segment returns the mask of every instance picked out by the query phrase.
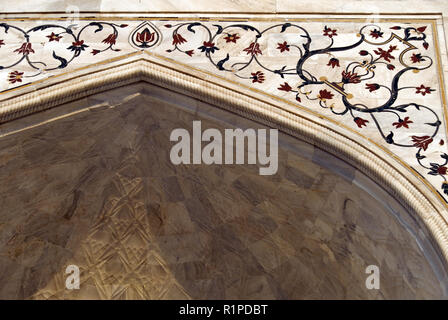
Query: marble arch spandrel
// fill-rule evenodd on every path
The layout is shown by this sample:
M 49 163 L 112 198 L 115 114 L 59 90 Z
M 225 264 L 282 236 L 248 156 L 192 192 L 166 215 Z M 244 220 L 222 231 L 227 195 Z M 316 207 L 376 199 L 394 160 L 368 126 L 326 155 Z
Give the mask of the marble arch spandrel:
M 441 58 L 443 46 L 439 46 L 438 17 L 358 18 L 301 16 L 245 18 L 238 16 L 193 18 L 189 17 L 137 18 L 130 14 L 98 18 L 80 16 L 77 21 L 47 17 L 20 19 L 7 16 L 0 25 L 0 55 L 3 120 L 11 119 L 12 113 L 23 100 L 13 98 L 68 78 L 74 73 L 108 67 L 112 63 L 137 56 L 141 50 L 149 54 L 216 77 L 244 88 L 286 102 L 294 109 L 304 108 L 320 116 L 323 122 L 330 121 L 366 138 L 400 161 L 410 172 L 428 186 L 443 205 L 448 208 L 446 196 L 448 192 L 446 138 L 446 101 Z M 34 109 L 22 107 L 22 114 Z

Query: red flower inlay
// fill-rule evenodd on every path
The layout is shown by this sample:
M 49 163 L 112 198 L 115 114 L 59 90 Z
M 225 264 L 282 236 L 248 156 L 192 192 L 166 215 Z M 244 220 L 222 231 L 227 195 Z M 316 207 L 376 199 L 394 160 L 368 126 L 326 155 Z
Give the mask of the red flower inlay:
M 340 67 L 339 62 L 339 60 L 335 58 L 331 58 L 328 63 L 327 66 L 331 66 L 333 68 L 337 66 L 338 67 Z
M 91 53 L 94 55 L 95 55 L 101 52 L 99 51 L 101 50 L 94 49 L 93 48 Z
M 0 40 L 0 47 L 3 45 L 5 45 L 4 40 Z
M 411 56 L 410 60 L 411 58 L 412 63 L 418 63 L 424 61 L 425 61 L 425 60 L 420 53 L 416 54 L 415 53 Z
M 219 50 L 219 48 L 215 47 L 215 43 L 214 43 L 210 41 L 204 41 L 202 46 L 197 49 L 199 49 L 202 51 L 200 52 L 213 53 L 215 52 L 215 50 Z
M 175 45 L 181 44 L 186 42 L 188 41 L 179 34 L 177 33 L 173 35 L 173 40 L 172 44 Z
M 254 73 L 251 73 L 252 77 L 251 78 L 253 83 L 257 82 L 260 83 L 264 82 L 265 78 L 263 73 L 260 71 L 258 71 Z
M 423 148 L 423 149 L 425 152 L 428 146 L 433 140 L 430 136 L 420 136 L 422 137 L 416 136 L 412 136 L 412 142 L 414 142 L 414 146 L 419 148 Z
M 414 122 L 410 120 L 409 121 L 409 117 L 406 117 L 403 119 L 400 118 L 398 122 L 394 122 L 392 125 L 396 127 L 397 129 L 401 127 L 407 128 L 408 130 L 409 126 L 408 125 Z
M 371 30 L 370 35 L 372 37 L 376 39 L 380 38 L 378 37 L 383 37 L 383 35 L 384 33 L 377 29 L 373 29 L 375 30 Z
M 75 52 L 78 56 L 80 53 L 80 52 L 85 50 L 85 48 L 89 47 L 88 45 L 84 44 L 84 40 L 79 40 L 71 43 L 73 44 L 66 49 L 68 49 Z
M 226 40 L 226 44 L 227 43 L 231 42 L 236 43 L 237 40 L 240 39 L 239 35 L 237 34 L 228 34 L 224 39 Z
M 184 52 L 191 57 L 194 53 L 194 50 L 189 50 L 187 51 Z
M 53 31 L 51 34 L 46 36 L 48 39 L 49 37 L 49 42 L 55 41 L 59 42 L 59 40 L 63 37 L 58 34 L 55 34 Z
M 9 77 L 8 80 L 10 83 L 22 82 L 22 78 L 23 72 L 13 71 L 14 72 L 10 72 L 8 76 Z
M 374 50 L 374 53 L 378 55 L 386 61 L 388 62 L 392 62 L 391 61 L 390 59 L 394 59 L 396 58 L 391 55 L 391 52 L 397 49 L 397 47 L 391 45 L 387 51 L 384 50 L 380 48 L 377 49 L 379 50 Z
M 292 90 L 292 88 L 286 81 L 284 84 L 280 84 L 280 87 L 277 89 L 280 90 L 288 92 Z
M 149 32 L 151 31 L 147 28 L 145 28 L 142 32 L 138 32 L 136 36 L 136 41 L 143 44 L 149 43 L 153 41 L 154 41 L 155 36 L 155 32 Z
M 369 122 L 369 121 L 362 118 L 356 117 L 355 116 L 354 120 L 356 124 L 357 124 L 359 128 L 363 128 L 362 127 L 367 125 L 365 124 Z
M 243 51 L 247 52 L 247 54 L 258 55 L 258 54 L 262 54 L 262 52 L 259 47 L 259 44 L 254 42 L 250 44 L 249 47 L 245 48 Z
M 375 83 L 370 83 L 372 84 L 366 84 L 366 89 L 370 90 L 368 91 L 371 92 L 378 90 L 380 87 L 379 85 Z
M 342 74 L 342 82 L 345 83 L 358 83 L 362 80 L 360 80 L 360 76 L 356 73 L 347 72 L 343 71 Z
M 29 54 L 30 53 L 34 53 L 34 49 L 33 51 L 31 43 L 23 43 L 21 47 L 15 50 L 14 51 L 14 52 L 23 53 L 25 55 Z
M 203 42 L 203 46 L 207 48 L 211 48 L 214 47 L 214 43 L 213 42 L 205 41 Z
M 277 49 L 279 49 L 281 53 L 285 51 L 290 51 L 289 47 L 290 47 L 285 40 L 283 43 L 279 43 L 276 45 L 278 45 Z
M 430 87 L 426 87 L 422 84 L 420 87 L 416 87 L 416 94 L 422 94 L 424 97 L 426 94 L 430 94 L 433 91 L 435 91 L 435 89 L 431 89 Z
M 79 41 L 72 42 L 72 46 L 77 47 L 82 47 L 84 44 L 84 40 L 77 40 Z
M 325 26 L 323 31 L 323 35 L 332 38 L 333 36 L 337 36 L 337 30 L 335 29 L 327 28 L 329 27 Z
M 111 34 L 101 42 L 106 43 L 112 45 L 114 45 L 116 43 L 117 35 L 115 34 Z M 148 42 L 147 40 L 146 42 Z M 137 37 L 138 39 L 138 36 Z
M 331 99 L 332 99 L 334 95 L 330 92 L 325 89 L 319 91 L 319 95 L 318 98 L 322 100 Z

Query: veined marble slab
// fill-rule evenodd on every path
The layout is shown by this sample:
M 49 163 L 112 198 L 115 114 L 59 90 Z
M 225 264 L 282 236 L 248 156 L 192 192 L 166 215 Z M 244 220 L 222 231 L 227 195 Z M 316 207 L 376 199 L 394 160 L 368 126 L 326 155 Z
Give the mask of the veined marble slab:
M 35 125 L 0 139 L 0 284 L 0 299 L 431 299 L 446 299 L 448 281 L 443 257 L 438 254 L 423 220 L 409 212 L 388 193 L 352 166 L 326 152 L 283 133 L 279 133 L 279 170 L 275 176 L 259 176 L 257 165 L 173 165 L 170 160 L 170 134 L 176 128 L 192 129 L 192 121 L 201 120 L 204 128 L 215 128 L 221 132 L 228 128 L 266 128 L 265 126 L 190 97 L 147 83 L 137 83 L 87 97 L 7 124 L 12 125 L 29 121 Z M 381 274 L 381 290 L 368 290 L 365 285 L 368 265 L 379 266 Z M 80 271 L 80 290 L 67 290 L 67 265 L 77 265 Z

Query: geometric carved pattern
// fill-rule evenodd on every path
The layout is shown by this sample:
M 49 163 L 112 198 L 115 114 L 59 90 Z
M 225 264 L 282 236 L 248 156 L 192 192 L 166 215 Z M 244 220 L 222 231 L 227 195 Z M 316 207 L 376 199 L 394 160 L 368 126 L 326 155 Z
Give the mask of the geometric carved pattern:
M 161 256 L 157 254 L 157 248 L 151 247 L 153 243 L 149 218 L 158 212 L 148 212 L 144 204 L 140 199 L 143 187 L 142 178 L 128 178 L 117 173 L 113 181 L 116 195 L 108 199 L 101 213 L 92 227 L 86 239 L 82 241 L 81 248 L 72 262 L 80 267 L 80 289 L 67 296 L 68 291 L 65 286 L 65 278 L 61 272 L 44 288 L 38 291 L 32 298 L 37 299 L 62 299 L 69 296 L 80 296 L 84 299 L 141 299 L 145 300 L 164 299 L 167 293 L 180 299 L 189 299 L 187 295 L 166 266 Z
M 188 299 L 188 295 L 184 292 L 164 264 L 163 260 L 151 246 L 151 234 L 147 231 L 151 230 L 148 221 L 149 215 L 144 205 L 139 199 L 139 195 L 143 187 L 141 178 L 128 179 L 118 173 L 114 182 L 118 194 L 107 202 L 100 217 L 91 230 L 87 238 L 83 241 L 79 264 L 81 277 L 80 290 L 76 293 L 88 298 L 105 299 L 163 299 L 167 292 L 179 291 L 179 298 Z M 56 288 L 44 289 L 35 294 L 33 298 L 53 298 L 62 299 L 67 292 L 64 282 L 59 282 Z

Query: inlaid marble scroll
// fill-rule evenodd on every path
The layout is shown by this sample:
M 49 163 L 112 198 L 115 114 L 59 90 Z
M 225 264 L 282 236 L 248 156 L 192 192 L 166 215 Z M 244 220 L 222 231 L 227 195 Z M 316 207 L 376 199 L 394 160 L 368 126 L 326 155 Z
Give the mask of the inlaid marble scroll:
M 0 101 L 22 92 L 29 86 L 50 78 L 115 58 L 120 59 L 144 50 L 193 68 L 203 70 L 257 91 L 295 103 L 298 108 L 307 108 L 319 112 L 323 119 L 332 119 L 351 131 L 355 131 L 394 155 L 413 174 L 428 182 L 443 202 L 448 198 L 446 128 L 446 103 L 440 54 L 435 19 L 387 19 L 368 24 L 362 19 L 243 19 L 237 18 L 227 19 L 165 18 L 151 19 L 118 17 L 101 20 L 92 18 L 82 18 L 75 23 L 60 19 L 5 19 L 0 22 Z

